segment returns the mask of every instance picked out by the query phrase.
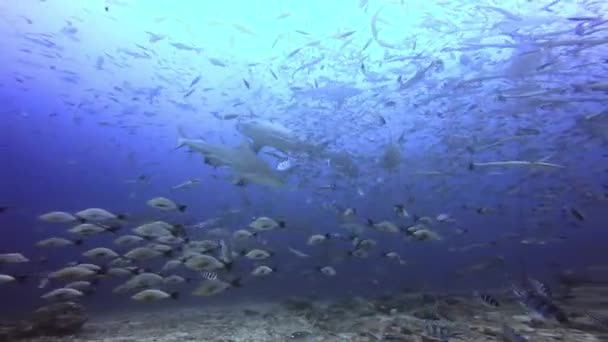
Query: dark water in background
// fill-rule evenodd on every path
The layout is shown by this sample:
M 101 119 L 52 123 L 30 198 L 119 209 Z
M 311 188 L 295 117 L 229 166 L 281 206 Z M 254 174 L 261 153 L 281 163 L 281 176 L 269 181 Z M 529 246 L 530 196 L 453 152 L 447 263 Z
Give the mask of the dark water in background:
M 307 79 L 276 82 L 247 63 L 270 65 L 286 74 L 306 61 L 284 56 L 304 42 L 296 39 L 281 52 L 253 51 L 264 33 L 268 50 L 277 29 L 272 23 L 254 20 L 249 25 L 258 34 L 254 43 L 234 32 L 214 41 L 195 28 L 198 8 L 166 9 L 110 4 L 110 13 L 97 5 L 80 6 L 67 1 L 0 4 L 4 39 L 0 63 L 0 204 L 11 207 L 0 216 L 0 250 L 22 253 L 33 261 L 27 265 L 5 266 L 0 272 L 38 274 L 54 270 L 71 261 L 85 261 L 80 254 L 89 248 L 111 245 L 111 235 L 89 238 L 83 246 L 42 252 L 33 243 L 50 236 L 67 234 L 64 227 L 41 223 L 36 216 L 55 209 L 71 212 L 95 206 L 139 218 L 161 219 L 190 224 L 212 218 L 234 208 L 240 212 L 227 229 L 243 228 L 256 216 L 280 217 L 290 224 L 289 230 L 269 233 L 267 247 L 276 252 L 270 263 L 280 271 L 266 279 L 247 279 L 252 262 L 239 263 L 234 272 L 244 276 L 244 286 L 213 299 L 188 296 L 191 285 L 184 287 L 183 305 L 262 300 L 274 300 L 292 295 L 312 295 L 329 298 L 353 294 L 382 294 L 398 291 L 469 291 L 475 288 L 502 288 L 523 270 L 553 284 L 559 271 L 606 263 L 606 171 L 605 142 L 578 129 L 575 122 L 582 116 L 605 109 L 606 92 L 593 92 L 593 96 L 604 100 L 536 112 L 528 106 L 504 122 L 525 126 L 528 116 L 546 115 L 540 137 L 484 153 L 484 160 L 516 160 L 530 147 L 555 156 L 550 161 L 567 166 L 559 170 L 499 169 L 500 175 L 466 168 L 470 158 L 460 151 L 458 156 L 440 141 L 467 131 L 461 127 L 452 133 L 451 126 L 460 121 L 478 120 L 470 134 L 500 140 L 499 129 L 483 129 L 486 118 L 467 113 L 447 113 L 449 120 L 426 116 L 429 121 L 420 134 L 414 132 L 402 148 L 403 162 L 397 172 L 389 173 L 372 162 L 384 151 L 381 143 L 355 141 L 330 145 L 329 149 L 353 151 L 362 173 L 356 180 L 334 175 L 321 161 L 306 161 L 325 171 L 320 178 L 295 173 L 286 188 L 274 189 L 253 185 L 242 189 L 230 184 L 230 172 L 203 165 L 200 155 L 174 149 L 178 124 L 213 141 L 237 146 L 241 139 L 232 122 L 213 119 L 210 110 L 245 113 L 251 107 L 261 118 L 288 117 L 285 122 L 298 122 L 298 117 L 312 116 L 329 117 L 327 127 L 289 127 L 301 131 L 312 130 L 316 135 L 341 130 L 339 123 L 347 124 L 362 98 L 372 101 L 378 93 L 403 100 L 403 112 L 417 110 L 404 92 L 373 90 L 322 115 L 298 109 L 291 113 L 278 103 L 289 103 L 288 85 L 312 84 L 313 79 L 342 77 L 328 71 L 346 60 L 336 57 L 336 44 L 323 54 L 325 68 L 308 71 Z M 410 213 L 425 217 L 447 212 L 457 223 L 437 225 L 445 240 L 437 242 L 405 242 L 385 233 L 370 232 L 366 234 L 380 243 L 367 260 L 349 259 L 335 266 L 339 275 L 333 278 L 313 275 L 315 268 L 348 251 L 349 243 L 337 242 L 322 249 L 304 245 L 310 233 L 342 232 L 334 212 L 323 207 L 333 202 L 358 209 L 358 221 L 394 219 L 393 204 L 404 203 Z M 0 286 L 0 312 L 10 316 L 41 305 L 37 275 L 26 283 Z M 230 61 L 228 68 L 216 68 L 200 61 L 207 55 L 173 50 L 166 41 L 150 44 L 143 30 L 166 34 L 176 42 L 190 42 Z M 123 308 L 140 305 L 110 292 L 123 279 L 102 281 L 96 294 L 83 300 L 93 309 Z M 449 248 L 494 241 L 507 232 L 544 239 L 564 237 L 543 245 L 526 245 L 514 238 L 465 252 L 448 252 Z M 507 263 L 499 270 L 457 278 L 455 272 L 483 259 L 500 255 Z M 166 196 L 189 206 L 185 214 L 164 214 L 144 204 L 154 196 Z M 401 132 L 400 116 L 387 110 L 386 117 L 397 116 L 386 126 L 373 130 L 360 118 L 360 132 L 383 139 Z M 208 76 L 204 85 L 216 90 L 183 99 L 183 91 L 197 74 Z M 460 101 L 492 106 L 499 114 L 501 104 L 494 102 L 490 86 L 480 89 L 475 98 Z M 363 45 L 370 36 L 367 22 L 375 10 L 369 10 L 352 27 L 361 28 L 356 44 Z M 135 43 L 144 46 L 151 58 L 131 58 L 116 51 L 133 48 Z M 171 192 L 169 188 L 195 176 L 203 181 L 199 188 Z M 382 251 L 396 251 L 412 265 L 403 266 L 379 256 Z M 284 248 L 288 245 L 310 252 L 314 258 L 298 260 Z M 382 60 L 382 46 L 370 47 L 369 67 Z M 450 169 L 449 175 L 423 176 L 412 171 Z M 579 222 L 561 208 L 580 208 L 586 220 Z M 256 83 L 259 97 L 240 85 L 242 77 Z M 493 208 L 493 213 L 484 216 L 462 206 Z M 335 181 L 340 185 L 336 191 L 316 191 L 319 187 Z M 141 175 L 150 176 L 150 184 L 125 183 Z M 192 104 L 194 111 L 179 110 L 171 101 Z M 157 84 L 164 87 L 158 98 L 146 98 Z M 50 48 L 27 39 L 35 36 L 56 45 Z M 553 207 L 547 214 L 533 210 L 543 203 Z M 245 7 L 243 13 L 227 15 L 226 21 L 247 17 Z M 225 44 L 235 39 L 233 48 L 219 47 L 215 53 L 213 43 Z M 468 234 L 454 236 L 455 228 L 467 228 Z M 300 178 L 311 178 L 307 186 L 297 187 Z M 506 194 L 516 184 L 520 184 L 518 194 Z M 504 110 L 517 110 L 517 104 L 506 103 Z M 97 66 L 101 55 L 106 62 L 100 71 Z M 357 196 L 357 187 L 365 188 L 365 196 Z M 161 81 L 159 76 L 172 77 L 175 82 Z M 380 104 L 371 107 L 380 113 L 384 110 Z M 236 98 L 245 105 L 232 107 Z M 431 47 L 425 54 L 436 58 Z M 592 52 L 606 52 L 605 45 Z M 545 13 L 560 18 L 567 14 Z M 185 28 L 179 20 L 193 23 Z

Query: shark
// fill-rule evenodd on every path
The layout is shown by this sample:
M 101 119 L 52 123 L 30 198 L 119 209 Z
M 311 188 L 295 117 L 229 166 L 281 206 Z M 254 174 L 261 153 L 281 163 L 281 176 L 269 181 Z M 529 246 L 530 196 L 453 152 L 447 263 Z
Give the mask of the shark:
M 244 185 L 252 183 L 270 187 L 280 187 L 286 184 L 286 180 L 265 162 L 253 151 L 248 143 L 244 142 L 236 147 L 232 147 L 208 143 L 202 139 L 194 139 L 186 137 L 182 129 L 178 127 L 179 136 L 177 142 L 176 150 L 185 146 L 192 151 L 202 155 L 206 164 L 216 167 L 226 167 L 233 171 L 235 179 L 235 184 L 240 184 Z

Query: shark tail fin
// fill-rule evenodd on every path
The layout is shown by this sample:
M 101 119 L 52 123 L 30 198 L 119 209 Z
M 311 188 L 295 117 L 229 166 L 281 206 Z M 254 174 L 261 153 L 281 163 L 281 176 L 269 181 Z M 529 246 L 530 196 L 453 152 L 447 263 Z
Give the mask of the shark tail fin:
M 178 136 L 176 147 L 173 149 L 176 150 L 186 145 L 187 138 L 184 130 L 182 126 L 178 126 L 177 128 Z

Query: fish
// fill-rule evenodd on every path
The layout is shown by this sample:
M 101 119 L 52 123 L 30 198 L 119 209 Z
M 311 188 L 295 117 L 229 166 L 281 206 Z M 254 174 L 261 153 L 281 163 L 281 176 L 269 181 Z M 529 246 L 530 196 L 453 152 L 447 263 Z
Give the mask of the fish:
M 158 289 L 146 289 L 136 294 L 131 297 L 133 300 L 145 302 L 149 302 L 167 299 L 170 298 L 176 300 L 180 297 L 178 292 L 174 292 L 170 294 Z
M 233 256 L 232 246 L 230 242 L 226 242 L 228 241 L 222 239 L 222 240 L 219 241 L 219 248 L 220 246 L 219 257 L 220 259 L 223 263 L 225 268 L 229 270 L 230 270 L 234 261 Z
M 261 260 L 266 259 L 272 256 L 274 254 L 271 252 L 256 248 L 246 252 L 241 253 L 247 258 L 253 260 Z
M 357 215 L 357 210 L 354 208 L 349 207 L 342 210 L 341 216 L 344 218 L 351 218 Z
M 234 232 L 233 233 L 233 238 L 236 240 L 243 240 L 251 238 L 257 236 L 257 233 L 248 231 L 248 230 L 241 229 Z
M 167 211 L 176 211 L 183 212 L 187 209 L 187 205 L 178 204 L 167 198 L 163 197 L 156 197 L 151 199 L 146 202 L 148 206 L 162 210 Z
M 80 280 L 79 281 L 75 281 L 67 284 L 63 287 L 74 289 L 80 291 L 84 294 L 87 295 L 92 293 L 94 289 L 93 283 L 89 282 L 91 281 Z
M 198 75 L 198 76 L 194 78 L 191 82 L 189 86 L 189 88 L 191 88 L 199 82 L 201 78 L 201 75 Z
M 279 228 L 285 228 L 285 222 L 283 221 L 275 221 L 274 219 L 267 217 L 262 216 L 257 218 L 252 222 L 249 225 L 249 227 L 255 230 L 260 231 L 268 231 L 273 230 Z
M 165 37 L 166 39 L 166 35 L 157 34 L 147 31 L 145 31 L 146 35 L 147 33 L 149 37 L 148 42 L 152 44 L 164 39 Z
M 165 277 L 163 281 L 164 285 L 170 285 L 168 286 L 177 285 L 187 282 L 191 282 L 189 278 L 185 278 L 175 274 L 167 277 Z
M 349 31 L 339 34 L 338 34 L 333 38 L 339 39 L 343 39 L 349 37 L 355 33 L 357 32 L 354 30 L 350 31 Z
M 367 220 L 368 225 L 372 227 L 381 232 L 383 232 L 396 233 L 400 231 L 399 227 L 393 223 L 389 221 L 383 221 L 376 223 L 373 220 L 369 219 Z
M 72 281 L 77 280 L 86 279 L 90 277 L 104 273 L 104 270 L 101 269 L 97 270 L 93 270 L 89 268 L 83 266 L 77 265 L 79 266 L 69 266 L 53 272 L 49 273 L 46 278 L 50 280 L 55 280 Z
M 84 296 L 82 292 L 75 289 L 69 288 L 60 288 L 51 291 L 41 296 L 41 298 L 46 300 L 53 301 L 63 301 L 75 299 Z
M 118 245 L 119 246 L 130 246 L 135 245 L 145 240 L 144 238 L 140 236 L 130 235 L 124 235 L 119 237 L 114 240 L 114 244 Z
M 453 329 L 445 323 L 436 321 L 424 321 L 424 333 L 428 336 L 435 339 L 446 342 L 450 340 L 450 339 L 458 334 L 457 332 L 453 331 Z
M 528 282 L 536 294 L 543 296 L 547 298 L 552 298 L 552 292 L 550 288 L 544 283 L 538 280 L 531 278 L 527 278 Z
M 373 38 L 369 38 L 364 45 L 362 49 L 362 51 L 365 51 L 371 44 L 373 40 Z
M 207 59 L 209 60 L 209 62 L 213 65 L 221 67 L 227 67 L 227 65 L 220 60 L 216 58 L 211 57 Z
M 586 316 L 598 327 L 602 329 L 608 329 L 608 318 L 599 315 L 585 310 L 584 315 Z
M 291 247 L 292 246 L 288 246 L 288 250 L 292 253 L 298 257 L 303 258 L 307 258 L 311 256 L 309 255 Z
M 307 244 L 310 245 L 314 246 L 319 245 L 325 242 L 331 238 L 331 234 L 328 233 L 323 235 L 321 234 L 315 234 L 309 237 Z
M 294 166 L 291 160 L 289 158 L 282 161 L 277 164 L 276 169 L 278 171 L 286 171 L 290 170 Z
M 251 271 L 251 275 L 256 277 L 265 276 L 277 271 L 277 269 L 275 268 L 270 267 L 266 265 L 260 265 Z
M 410 216 L 404 205 L 400 204 L 396 204 L 393 206 L 393 210 L 397 216 L 401 217 L 406 218 Z
M 187 45 L 188 44 L 179 43 L 175 43 L 171 42 L 170 45 L 179 50 L 194 52 L 199 53 L 203 50 L 200 48 L 195 47 Z
M 82 239 L 78 239 L 72 240 L 64 238 L 58 237 L 52 237 L 37 242 L 36 245 L 37 247 L 48 248 L 59 248 L 69 246 L 77 246 L 82 245 L 83 241 Z
M 417 225 L 410 227 L 405 230 L 405 234 L 416 240 L 421 241 L 426 241 L 428 240 L 433 241 L 437 241 L 442 240 L 442 237 L 437 233 L 427 228 L 422 225 Z
M 245 85 L 247 89 L 250 89 L 250 85 L 249 82 L 245 79 L 242 80 L 244 85 Z
M 444 222 L 453 221 L 453 220 L 450 216 L 450 215 L 445 213 L 441 213 L 436 216 L 436 221 L 439 222 Z
M 282 12 L 278 14 L 275 18 L 275 20 L 278 20 L 286 18 L 292 15 L 291 14 L 290 12 Z
M 194 254 L 184 260 L 184 265 L 189 268 L 196 271 L 214 271 L 226 268 L 225 264 L 213 256 L 204 254 Z
M 512 328 L 509 326 L 505 324 L 503 324 L 502 329 L 503 338 L 504 338 L 506 342 L 528 342 L 528 339 L 527 339 L 519 334 Z
M 331 266 L 323 266 L 317 268 L 318 271 L 327 276 L 335 276 L 337 273 L 335 269 Z
M 115 233 L 120 227 L 108 226 L 103 226 L 100 224 L 87 223 L 83 223 L 69 229 L 68 232 L 79 235 L 84 236 L 89 236 L 99 234 L 104 232 L 108 232 Z
M 138 247 L 133 249 L 126 253 L 123 257 L 129 259 L 136 261 L 143 261 L 165 256 L 167 257 L 172 255 L 172 251 L 164 253 L 158 251 L 154 249 L 147 247 Z
M 14 282 L 22 283 L 29 277 L 25 275 L 21 276 L 13 276 L 5 274 L 0 274 L 0 285 L 1 285 Z
M 183 98 L 186 98 L 193 94 L 196 90 L 196 88 L 194 88 L 190 90 L 183 95 Z
M 553 319 L 560 323 L 565 323 L 569 321 L 567 316 L 561 308 L 560 308 L 548 298 L 537 294 L 533 291 L 513 285 L 512 286 L 512 290 L 518 302 L 534 316 L 539 319 L 546 320 Z
M 575 208 L 570 208 L 570 212 L 574 218 L 575 218 L 580 221 L 584 221 L 585 219 L 585 218 L 581 212 Z
M 211 280 L 215 280 L 218 279 L 218 274 L 215 272 L 204 271 L 200 273 L 200 276 L 205 279 Z
M 79 220 L 77 217 L 69 213 L 61 211 L 53 211 L 41 215 L 39 216 L 39 220 L 49 223 L 73 223 Z
M 278 80 L 278 78 L 275 72 L 271 69 L 269 69 L 269 71 L 275 80 Z
M 488 294 L 482 293 L 478 291 L 474 291 L 473 294 L 476 299 L 482 304 L 485 306 L 492 308 L 496 308 L 500 307 L 500 303 L 492 296 Z
M 26 263 L 30 261 L 29 259 L 24 256 L 20 253 L 0 253 L 0 265 L 5 264 Z
M 89 258 L 94 259 L 113 259 L 119 257 L 119 254 L 112 250 L 108 248 L 102 247 L 97 247 L 84 252 L 82 255 Z
M 155 221 L 140 225 L 132 230 L 138 235 L 145 238 L 150 238 L 155 237 L 157 238 L 165 236 L 174 235 L 181 226 L 179 225 L 172 225 L 166 222 L 162 221 Z
M 300 52 L 302 48 L 298 48 L 290 52 L 287 56 L 287 58 L 290 58 L 294 56 Z
M 74 214 L 74 216 L 86 222 L 101 222 L 111 220 L 122 220 L 126 219 L 126 216 L 121 214 L 116 215 L 104 209 L 100 208 L 89 208 L 80 211 Z
M 236 288 L 241 287 L 240 277 L 229 282 L 225 282 L 218 279 L 212 280 L 206 279 L 194 290 L 192 294 L 198 296 L 210 296 L 218 294 L 223 292 L 231 288 Z
M 200 184 L 201 180 L 198 178 L 193 178 L 177 185 L 172 187 L 171 189 L 173 190 L 177 190 L 190 189 Z

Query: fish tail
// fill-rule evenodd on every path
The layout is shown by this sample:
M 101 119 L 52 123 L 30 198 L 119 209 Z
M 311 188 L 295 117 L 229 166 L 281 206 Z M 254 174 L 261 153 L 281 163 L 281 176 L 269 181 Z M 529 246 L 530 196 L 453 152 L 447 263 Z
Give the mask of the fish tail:
M 237 278 L 233 280 L 230 283 L 232 287 L 236 287 L 238 288 L 242 286 L 241 278 Z
M 186 145 L 186 140 L 188 139 L 182 126 L 178 126 L 177 128 L 178 136 L 177 144 L 175 148 L 174 149 L 176 150 Z

